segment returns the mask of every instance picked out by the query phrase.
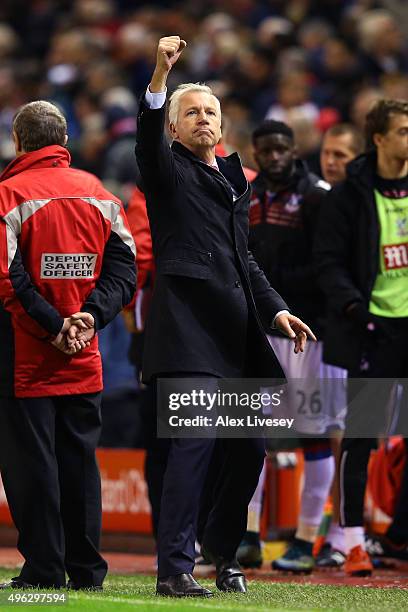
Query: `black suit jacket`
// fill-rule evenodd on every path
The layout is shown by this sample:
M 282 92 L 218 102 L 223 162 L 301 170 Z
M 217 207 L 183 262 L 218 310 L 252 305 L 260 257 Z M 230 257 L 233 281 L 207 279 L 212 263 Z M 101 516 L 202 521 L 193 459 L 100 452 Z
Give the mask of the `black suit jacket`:
M 217 159 L 220 172 L 204 163 L 178 142 L 169 147 L 164 135 L 165 109 L 150 110 L 142 100 L 138 120 L 136 155 L 146 198 L 157 270 L 156 283 L 146 329 L 143 374 L 146 381 L 156 374 L 167 372 L 202 372 L 223 377 L 254 376 L 261 377 L 284 376 L 263 330 L 261 318 L 270 325 L 277 312 L 288 307 L 271 287 L 248 250 L 248 210 L 250 190 L 237 154 Z M 230 184 L 239 196 L 234 202 Z

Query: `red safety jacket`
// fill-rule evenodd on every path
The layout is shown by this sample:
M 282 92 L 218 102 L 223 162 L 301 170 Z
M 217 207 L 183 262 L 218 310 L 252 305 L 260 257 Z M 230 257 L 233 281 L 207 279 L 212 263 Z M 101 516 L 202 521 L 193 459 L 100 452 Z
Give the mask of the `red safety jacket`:
M 134 312 L 136 331 L 141 333 L 144 329 L 150 306 L 153 289 L 155 274 L 155 264 L 153 255 L 151 234 L 144 194 L 136 187 L 133 192 L 128 204 L 127 215 L 131 232 L 137 249 L 137 291 L 133 301 L 128 305 L 126 309 Z
M 96 329 L 102 328 L 133 298 L 136 282 L 135 247 L 121 203 L 117 198 L 107 191 L 96 177 L 86 172 L 70 168 L 70 154 L 64 147 L 54 145 L 24 154 L 10 163 L 0 177 L 0 298 L 5 308 L 11 312 L 14 331 L 15 353 L 14 387 L 16 397 L 35 397 L 98 392 L 102 389 L 102 369 L 97 337 L 93 339 L 90 347 L 72 356 L 65 355 L 50 344 L 50 336 L 57 335 L 63 325 L 63 318 L 81 310 L 89 312 L 94 316 Z

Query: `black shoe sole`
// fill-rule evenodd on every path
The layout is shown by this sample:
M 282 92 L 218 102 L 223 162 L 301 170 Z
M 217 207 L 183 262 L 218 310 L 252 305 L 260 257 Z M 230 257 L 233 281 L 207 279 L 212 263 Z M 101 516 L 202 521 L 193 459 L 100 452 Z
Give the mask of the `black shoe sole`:
M 369 577 L 372 575 L 372 571 L 370 570 L 359 570 L 361 571 L 356 571 L 348 573 L 347 572 L 347 576 L 352 577 Z
M 247 593 L 247 588 L 244 590 L 236 589 L 228 587 L 224 587 L 217 585 L 216 584 L 217 589 L 222 592 L 236 593 L 240 593 L 244 594 Z
M 239 593 L 243 593 L 243 594 L 247 593 L 247 585 L 245 582 L 245 590 L 240 589 L 236 589 L 232 586 L 224 586 L 222 583 L 220 584 L 216 582 L 216 586 L 218 590 L 222 592 Z

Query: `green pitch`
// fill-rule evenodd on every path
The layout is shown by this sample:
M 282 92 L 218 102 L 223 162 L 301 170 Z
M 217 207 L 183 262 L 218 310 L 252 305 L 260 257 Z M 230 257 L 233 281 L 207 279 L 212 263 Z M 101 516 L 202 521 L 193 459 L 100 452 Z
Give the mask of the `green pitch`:
M 398 589 L 322 586 L 259 582 L 250 581 L 248 595 L 224 594 L 214 590 L 215 596 L 210 599 L 199 599 L 195 600 L 158 598 L 154 595 L 155 579 L 150 576 L 112 576 L 107 577 L 103 592 L 97 593 L 69 592 L 69 604 L 55 606 L 51 605 L 41 606 L 41 610 L 53 612 L 61 612 L 65 610 L 83 612 L 127 612 L 138 609 L 143 612 L 263 612 L 278 611 L 293 612 L 303 610 L 311 612 L 319 610 L 330 612 L 340 611 L 355 612 L 361 611 L 390 612 L 408 611 L 408 591 Z M 0 610 L 33 609 L 33 606 L 7 605 L 2 598 Z M 0 581 L 11 578 L 16 572 L 0 569 Z M 199 581 L 210 589 L 214 587 L 213 581 L 207 580 Z M 0 598 L 5 596 L 4 590 Z

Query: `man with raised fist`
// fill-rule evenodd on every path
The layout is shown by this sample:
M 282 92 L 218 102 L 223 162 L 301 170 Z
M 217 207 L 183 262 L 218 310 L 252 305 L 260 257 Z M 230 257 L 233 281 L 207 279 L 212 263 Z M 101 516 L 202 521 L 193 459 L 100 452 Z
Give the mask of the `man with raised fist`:
M 136 154 L 145 192 L 157 271 L 155 289 L 146 328 L 143 380 L 155 383 L 158 378 L 201 378 L 214 387 L 219 378 L 259 377 L 282 378 L 283 373 L 264 332 L 262 323 L 275 326 L 294 340 L 294 352 L 302 352 L 308 335 L 314 340 L 314 334 L 301 320 L 288 312 L 285 302 L 271 287 L 248 250 L 248 209 L 250 189 L 237 154 L 222 158 L 215 155 L 215 147 L 221 137 L 221 111 L 219 101 L 208 86 L 192 83 L 179 86 L 169 99 L 169 129 L 173 142 L 170 149 L 165 136 L 165 106 L 167 77 L 187 44 L 177 36 L 168 36 L 159 40 L 156 66 L 149 86 L 140 104 L 137 135 Z M 256 486 L 264 457 L 263 442 L 257 439 L 215 439 L 174 438 L 170 440 L 158 529 L 158 571 L 157 594 L 171 596 L 212 596 L 211 591 L 200 586 L 192 576 L 194 565 L 194 544 L 201 493 L 215 446 L 221 459 L 203 539 L 203 550 L 216 564 L 216 586 L 223 591 L 246 592 L 245 578 L 236 559 L 236 550 L 246 529 L 247 507 Z

